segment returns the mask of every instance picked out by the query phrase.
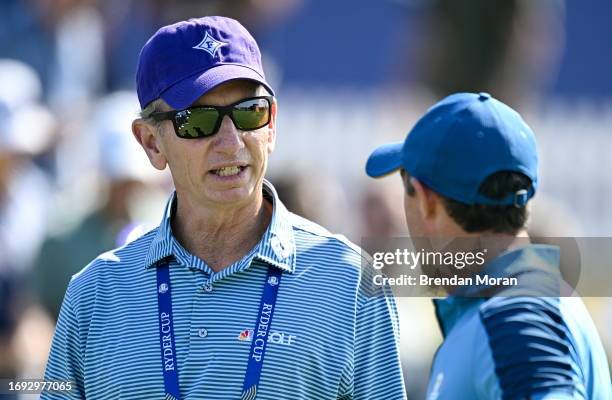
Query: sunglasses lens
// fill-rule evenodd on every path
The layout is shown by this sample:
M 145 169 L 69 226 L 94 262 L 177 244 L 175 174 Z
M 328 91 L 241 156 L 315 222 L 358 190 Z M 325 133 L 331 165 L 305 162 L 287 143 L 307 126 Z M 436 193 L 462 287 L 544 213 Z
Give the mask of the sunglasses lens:
M 178 131 L 179 136 L 185 138 L 197 138 L 212 135 L 219 116 L 218 111 L 212 108 L 198 108 L 185 111 L 184 113 L 177 114 L 176 118 Z
M 238 104 L 234 106 L 232 113 L 233 119 L 237 128 L 244 130 L 252 130 L 260 128 L 268 124 L 270 117 L 270 102 L 266 99 L 250 99 Z

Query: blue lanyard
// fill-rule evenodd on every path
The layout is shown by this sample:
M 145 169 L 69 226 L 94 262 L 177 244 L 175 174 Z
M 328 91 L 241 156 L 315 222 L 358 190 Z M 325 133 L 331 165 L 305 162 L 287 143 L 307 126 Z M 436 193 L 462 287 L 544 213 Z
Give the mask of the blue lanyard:
M 269 265 L 260 304 L 259 312 L 256 325 L 254 329 L 247 367 L 244 379 L 241 400 L 252 400 L 256 398 L 257 390 L 259 384 L 269 333 L 269 328 L 271 324 L 275 307 L 282 271 Z M 180 400 L 179 383 L 172 310 L 172 302 L 169 269 L 169 260 L 164 260 L 157 266 L 157 287 L 159 331 L 162 366 L 166 400 Z

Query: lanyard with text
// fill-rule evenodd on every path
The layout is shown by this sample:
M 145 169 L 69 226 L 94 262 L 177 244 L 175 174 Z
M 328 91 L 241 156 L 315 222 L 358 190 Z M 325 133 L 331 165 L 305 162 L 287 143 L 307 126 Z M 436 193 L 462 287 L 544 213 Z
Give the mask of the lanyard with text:
M 251 347 L 245 376 L 243 384 L 243 389 L 241 400 L 252 400 L 256 398 L 258 384 L 260 380 L 263 362 L 266 349 L 269 330 L 272 320 L 282 272 L 279 268 L 268 267 L 267 276 L 265 281 L 258 314 L 257 323 L 253 331 Z M 169 268 L 169 263 L 166 259 L 157 266 L 157 284 L 159 331 L 165 391 L 165 400 L 180 400 L 178 372 L 172 311 L 172 303 Z

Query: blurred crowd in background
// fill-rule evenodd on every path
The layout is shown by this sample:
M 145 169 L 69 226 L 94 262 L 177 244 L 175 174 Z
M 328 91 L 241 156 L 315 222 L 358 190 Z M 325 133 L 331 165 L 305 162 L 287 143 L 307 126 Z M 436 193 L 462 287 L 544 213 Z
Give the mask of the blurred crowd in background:
M 612 3 L 602 0 L 585 3 L 574 0 L 334 0 L 0 0 L 0 377 L 42 377 L 55 322 L 69 278 L 99 254 L 123 244 L 159 223 L 165 201 L 173 186 L 169 175 L 152 169 L 129 129 L 139 110 L 134 88 L 137 54 L 148 37 L 163 25 L 196 16 L 223 15 L 239 19 L 261 44 L 267 76 L 278 93 L 279 117 L 277 148 L 271 158 L 269 176 L 289 209 L 359 243 L 362 237 L 405 235 L 400 177 L 376 181 L 366 179 L 363 170 L 368 151 L 384 141 L 401 139 L 427 107 L 448 93 L 459 91 L 487 91 L 521 111 L 538 136 L 541 155 L 541 184 L 533 206 L 530 231 L 541 236 L 612 236 L 612 92 L 610 39 L 612 35 Z M 430 362 L 440 337 L 429 299 L 399 299 L 404 373 L 410 398 L 423 398 Z M 612 301 L 608 298 L 586 298 L 610 358 L 612 354 Z

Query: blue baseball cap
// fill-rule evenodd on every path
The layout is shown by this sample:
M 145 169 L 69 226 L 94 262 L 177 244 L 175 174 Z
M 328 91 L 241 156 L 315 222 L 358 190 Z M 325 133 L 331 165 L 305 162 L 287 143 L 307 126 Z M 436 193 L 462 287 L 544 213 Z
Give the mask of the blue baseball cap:
M 458 93 L 446 97 L 429 109 L 408 134 L 404 142 L 386 144 L 376 149 L 370 156 L 366 165 L 366 173 L 372 177 L 379 177 L 403 168 L 411 175 L 439 194 L 463 203 L 504 206 L 508 205 L 523 206 L 535 193 L 537 181 L 538 156 L 535 136 L 530 128 L 516 111 L 486 93 Z M 492 199 L 479 193 L 480 186 L 490 175 L 502 171 L 520 172 L 530 178 L 532 184 L 529 190 L 520 190 L 501 199 Z
M 229 18 L 215 16 L 187 20 L 163 27 L 156 32 L 146 43 L 140 52 L 136 77 L 138 98 L 143 109 L 152 101 L 161 98 L 174 109 L 183 109 L 190 106 L 201 96 L 215 87 L 225 82 L 238 79 L 245 79 L 260 83 L 273 95 L 273 91 L 266 80 L 262 66 L 260 51 L 256 42 L 247 30 L 237 21 Z

